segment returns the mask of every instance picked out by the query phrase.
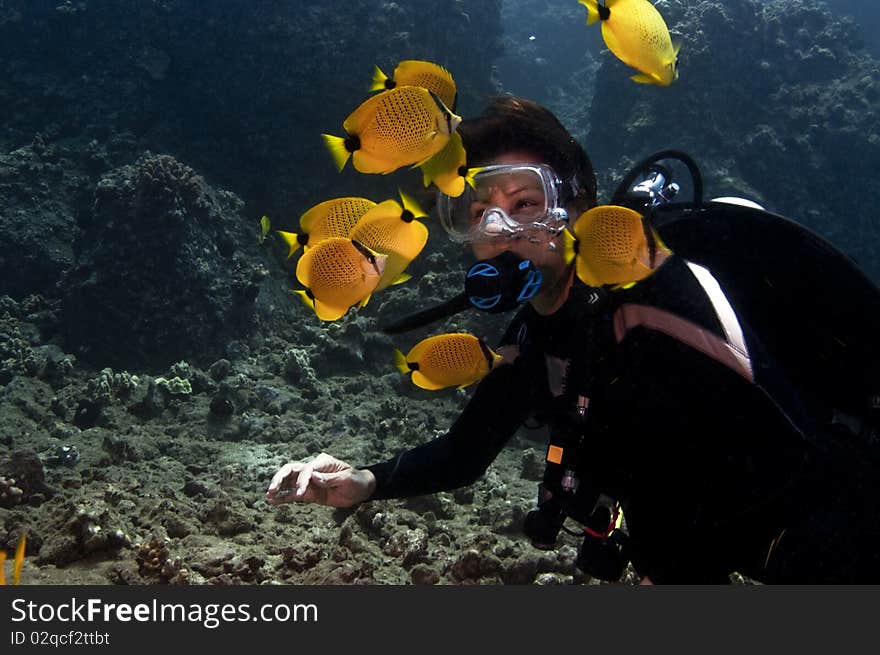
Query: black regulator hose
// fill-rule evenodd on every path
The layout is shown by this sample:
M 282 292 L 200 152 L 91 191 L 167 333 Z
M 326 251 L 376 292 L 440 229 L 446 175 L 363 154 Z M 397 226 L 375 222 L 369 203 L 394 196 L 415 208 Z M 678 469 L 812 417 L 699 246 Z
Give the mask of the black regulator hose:
M 407 316 L 393 323 L 380 327 L 381 331 L 388 335 L 392 335 L 410 331 L 441 320 L 472 307 L 466 293 L 462 293 L 440 304 Z

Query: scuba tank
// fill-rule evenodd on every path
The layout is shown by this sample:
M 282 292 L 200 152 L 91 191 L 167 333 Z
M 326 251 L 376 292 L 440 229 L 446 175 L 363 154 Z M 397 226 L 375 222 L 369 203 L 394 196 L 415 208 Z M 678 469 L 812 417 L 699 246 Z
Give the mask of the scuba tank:
M 834 426 L 833 434 L 851 433 L 841 445 L 855 456 L 880 466 L 880 289 L 853 260 L 822 237 L 794 220 L 766 211 L 751 201 L 727 198 L 704 202 L 702 179 L 694 159 L 678 151 L 666 149 L 641 161 L 621 180 L 610 202 L 640 211 L 674 253 L 709 269 L 719 282 L 740 319 L 760 335 L 763 345 L 804 399 L 813 417 L 821 425 Z M 693 197 L 689 203 L 674 200 L 681 186 L 671 179 L 670 169 L 660 163 L 669 160 L 681 161 L 690 173 Z

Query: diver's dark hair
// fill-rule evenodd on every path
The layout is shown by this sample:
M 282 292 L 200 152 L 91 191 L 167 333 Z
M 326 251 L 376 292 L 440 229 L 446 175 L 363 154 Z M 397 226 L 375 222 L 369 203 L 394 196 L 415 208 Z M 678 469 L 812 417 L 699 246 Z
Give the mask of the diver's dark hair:
M 484 112 L 479 117 L 463 120 L 458 129 L 465 147 L 469 166 L 482 165 L 507 152 L 521 150 L 531 153 L 541 158 L 542 162 L 550 165 L 564 182 L 575 180 L 579 189 L 573 203 L 580 212 L 597 205 L 596 178 L 592 164 L 584 149 L 571 135 L 551 111 L 537 103 L 520 97 L 506 95 L 491 97 Z

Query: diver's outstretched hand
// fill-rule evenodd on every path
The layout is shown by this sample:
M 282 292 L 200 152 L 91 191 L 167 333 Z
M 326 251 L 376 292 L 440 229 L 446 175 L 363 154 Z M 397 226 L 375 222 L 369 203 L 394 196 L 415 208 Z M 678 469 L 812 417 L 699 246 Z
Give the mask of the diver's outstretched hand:
M 274 475 L 266 494 L 266 500 L 270 505 L 293 502 L 314 503 L 336 507 L 350 507 L 368 499 L 375 489 L 375 478 L 371 472 L 366 470 L 356 469 L 347 463 L 325 453 L 321 453 L 309 462 L 291 462 L 285 465 Z

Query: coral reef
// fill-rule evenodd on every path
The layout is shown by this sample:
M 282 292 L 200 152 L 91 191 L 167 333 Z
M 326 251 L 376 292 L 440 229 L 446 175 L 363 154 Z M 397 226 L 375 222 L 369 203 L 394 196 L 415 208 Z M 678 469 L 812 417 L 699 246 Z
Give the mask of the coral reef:
M 253 326 L 255 301 L 266 272 L 261 253 L 240 222 L 241 201 L 228 192 L 213 190 L 189 167 L 166 155 L 146 156 L 103 177 L 97 186 L 93 210 L 78 241 L 78 264 L 66 278 L 63 291 L 63 311 L 68 345 L 97 364 L 125 367 L 163 367 L 185 356 L 203 360 L 216 357 L 228 341 L 240 336 Z
M 29 143 L 9 151 L 0 148 L 0 232 L 0 293 L 20 299 L 31 294 L 51 292 L 63 272 L 71 267 L 74 261 L 73 242 L 78 229 L 76 219 L 77 212 L 84 206 L 89 182 L 88 175 L 68 159 L 66 153 L 52 144 L 50 135 L 37 132 Z

